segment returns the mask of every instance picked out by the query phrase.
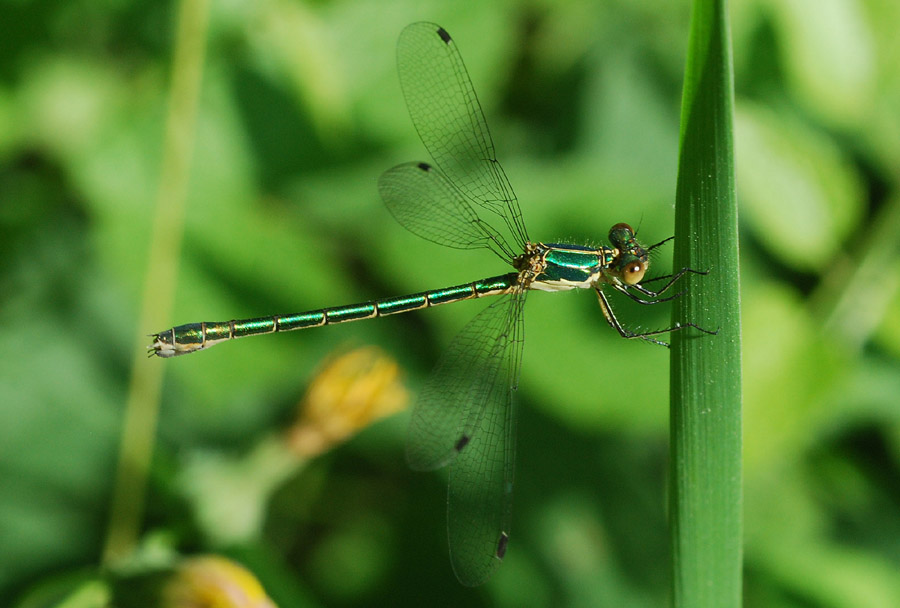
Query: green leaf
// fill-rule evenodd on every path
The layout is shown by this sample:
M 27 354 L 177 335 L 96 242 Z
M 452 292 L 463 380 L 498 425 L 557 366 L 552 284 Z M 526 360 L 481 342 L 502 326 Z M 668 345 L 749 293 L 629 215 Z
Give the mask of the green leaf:
M 713 337 L 691 328 L 673 334 L 671 374 L 671 527 L 673 560 L 673 602 L 675 606 L 740 606 L 742 593 L 741 434 L 741 357 L 737 220 L 733 152 L 733 84 L 730 34 L 725 0 L 694 0 L 683 93 L 679 171 L 676 197 L 675 268 L 687 267 L 709 271 L 707 275 L 688 275 L 685 295 L 676 300 L 673 312 L 675 323 L 694 323 L 719 333 Z
M 821 270 L 831 263 L 851 231 L 857 229 L 862 213 L 863 192 L 858 173 L 837 144 L 816 131 L 805 126 L 785 112 L 778 112 L 749 104 L 742 104 L 736 115 L 736 135 L 740 165 L 737 170 L 743 208 L 747 211 L 744 217 L 754 230 L 754 236 L 787 266 L 808 270 Z

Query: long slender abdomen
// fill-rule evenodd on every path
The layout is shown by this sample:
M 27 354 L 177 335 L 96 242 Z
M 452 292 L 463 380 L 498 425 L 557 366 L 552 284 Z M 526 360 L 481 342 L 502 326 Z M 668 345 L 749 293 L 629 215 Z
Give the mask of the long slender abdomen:
M 242 337 L 289 331 L 332 324 L 386 316 L 463 300 L 508 293 L 516 287 L 518 274 L 510 273 L 465 284 L 408 295 L 299 313 L 223 322 L 208 322 L 194 323 L 178 326 L 153 335 L 154 341 L 148 348 L 149 353 L 165 358 L 196 352 L 225 341 Z

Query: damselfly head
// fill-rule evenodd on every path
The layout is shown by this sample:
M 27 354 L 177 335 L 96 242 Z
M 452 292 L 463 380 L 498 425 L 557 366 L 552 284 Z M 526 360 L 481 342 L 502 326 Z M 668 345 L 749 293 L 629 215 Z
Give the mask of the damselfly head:
M 618 253 L 614 262 L 613 267 L 619 279 L 629 286 L 637 284 L 643 279 L 648 267 L 649 257 L 646 249 L 637 242 L 633 228 L 628 223 L 618 223 L 611 228 L 609 234 L 609 240 L 616 249 Z

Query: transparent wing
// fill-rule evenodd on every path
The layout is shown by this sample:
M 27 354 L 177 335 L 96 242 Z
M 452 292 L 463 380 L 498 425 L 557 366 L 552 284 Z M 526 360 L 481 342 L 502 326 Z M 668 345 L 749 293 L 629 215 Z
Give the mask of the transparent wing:
M 421 22 L 408 25 L 400 35 L 397 48 L 398 69 L 401 85 L 411 118 L 420 137 L 440 170 L 459 191 L 474 204 L 490 213 L 485 219 L 506 232 L 520 252 L 528 239 L 517 200 L 502 168 L 496 159 L 494 146 L 481 107 L 456 44 L 445 30 L 436 24 Z
M 501 562 L 509 535 L 515 449 L 515 419 L 513 393 L 517 386 L 523 342 L 523 318 L 524 292 L 514 292 L 488 307 L 472 320 L 454 340 L 422 390 L 412 414 L 406 458 L 412 468 L 423 470 L 438 468 L 452 462 L 448 491 L 448 538 L 454 572 L 463 584 L 476 585 L 486 580 Z
M 412 232 L 432 242 L 451 247 L 465 249 L 488 248 L 510 263 L 518 252 L 511 250 L 505 239 L 488 224 L 481 220 L 466 198 L 436 168 L 424 163 L 407 163 L 395 167 L 382 174 L 378 183 L 379 192 L 388 209 L 398 222 Z
M 497 389 L 497 385 L 509 387 L 512 380 L 508 376 L 509 348 L 514 347 L 520 350 L 522 344 L 515 339 L 516 315 L 521 315 L 521 303 L 524 299 L 524 293 L 517 292 L 497 300 L 468 323 L 453 340 L 420 391 L 411 416 L 407 446 L 407 460 L 413 470 L 432 470 L 448 465 L 472 438 L 485 411 L 493 406 L 502 407 L 501 398 L 506 396 L 505 392 Z
M 511 296 L 508 330 L 509 334 L 499 355 L 501 366 L 495 378 L 483 415 L 475 424 L 470 441 L 460 452 L 451 467 L 448 488 L 448 535 L 452 567 L 457 577 L 463 585 L 473 586 L 483 583 L 499 567 L 505 554 L 510 531 L 516 442 L 516 420 L 514 392 L 517 387 L 523 341 L 523 316 L 520 312 L 525 298 Z

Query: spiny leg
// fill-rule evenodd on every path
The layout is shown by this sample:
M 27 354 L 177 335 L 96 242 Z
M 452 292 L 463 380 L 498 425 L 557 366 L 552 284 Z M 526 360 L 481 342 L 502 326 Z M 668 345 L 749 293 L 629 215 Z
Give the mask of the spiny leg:
M 674 236 L 671 236 L 655 244 L 648 247 L 647 246 L 647 251 L 648 253 L 652 251 L 675 238 Z
M 613 288 L 627 296 L 630 299 L 640 304 L 647 305 L 652 305 L 673 300 L 683 295 L 687 290 L 683 290 L 673 295 L 667 297 L 648 300 L 643 299 L 630 292 L 628 288 L 637 288 L 642 293 L 649 293 L 636 285 L 612 284 Z M 650 295 L 650 297 L 657 297 L 654 295 Z M 654 292 L 648 292 L 651 294 Z
M 605 295 L 600 288 L 595 288 L 602 313 L 610 326 L 614 328 L 622 337 L 630 339 L 635 338 L 639 338 L 662 346 L 669 347 L 668 343 L 656 339 L 651 336 L 669 333 L 683 329 L 687 327 L 692 327 L 704 333 L 711 335 L 716 335 L 719 330 L 713 331 L 705 329 L 693 323 L 677 324 L 672 327 L 663 329 L 644 332 L 633 332 L 624 328 L 615 316 Z M 651 304 L 657 302 L 645 302 Z
M 641 285 L 635 285 L 631 286 L 645 295 L 655 298 L 667 291 L 671 286 L 683 276 L 688 273 L 702 275 L 706 275 L 710 271 L 701 271 L 686 267 L 684 267 L 676 273 L 657 277 L 643 281 Z M 663 280 L 670 279 L 663 287 L 656 291 L 646 289 L 643 285 Z M 668 298 L 673 299 L 678 295 Z
M 669 330 L 658 331 L 643 333 L 638 333 L 632 332 L 624 328 L 619 322 L 615 316 L 604 294 L 599 288 L 595 288 L 602 313 L 608 324 L 612 327 L 624 338 L 640 338 L 650 342 L 658 344 L 662 346 L 669 347 L 668 343 L 657 340 L 648 336 L 664 333 Z

